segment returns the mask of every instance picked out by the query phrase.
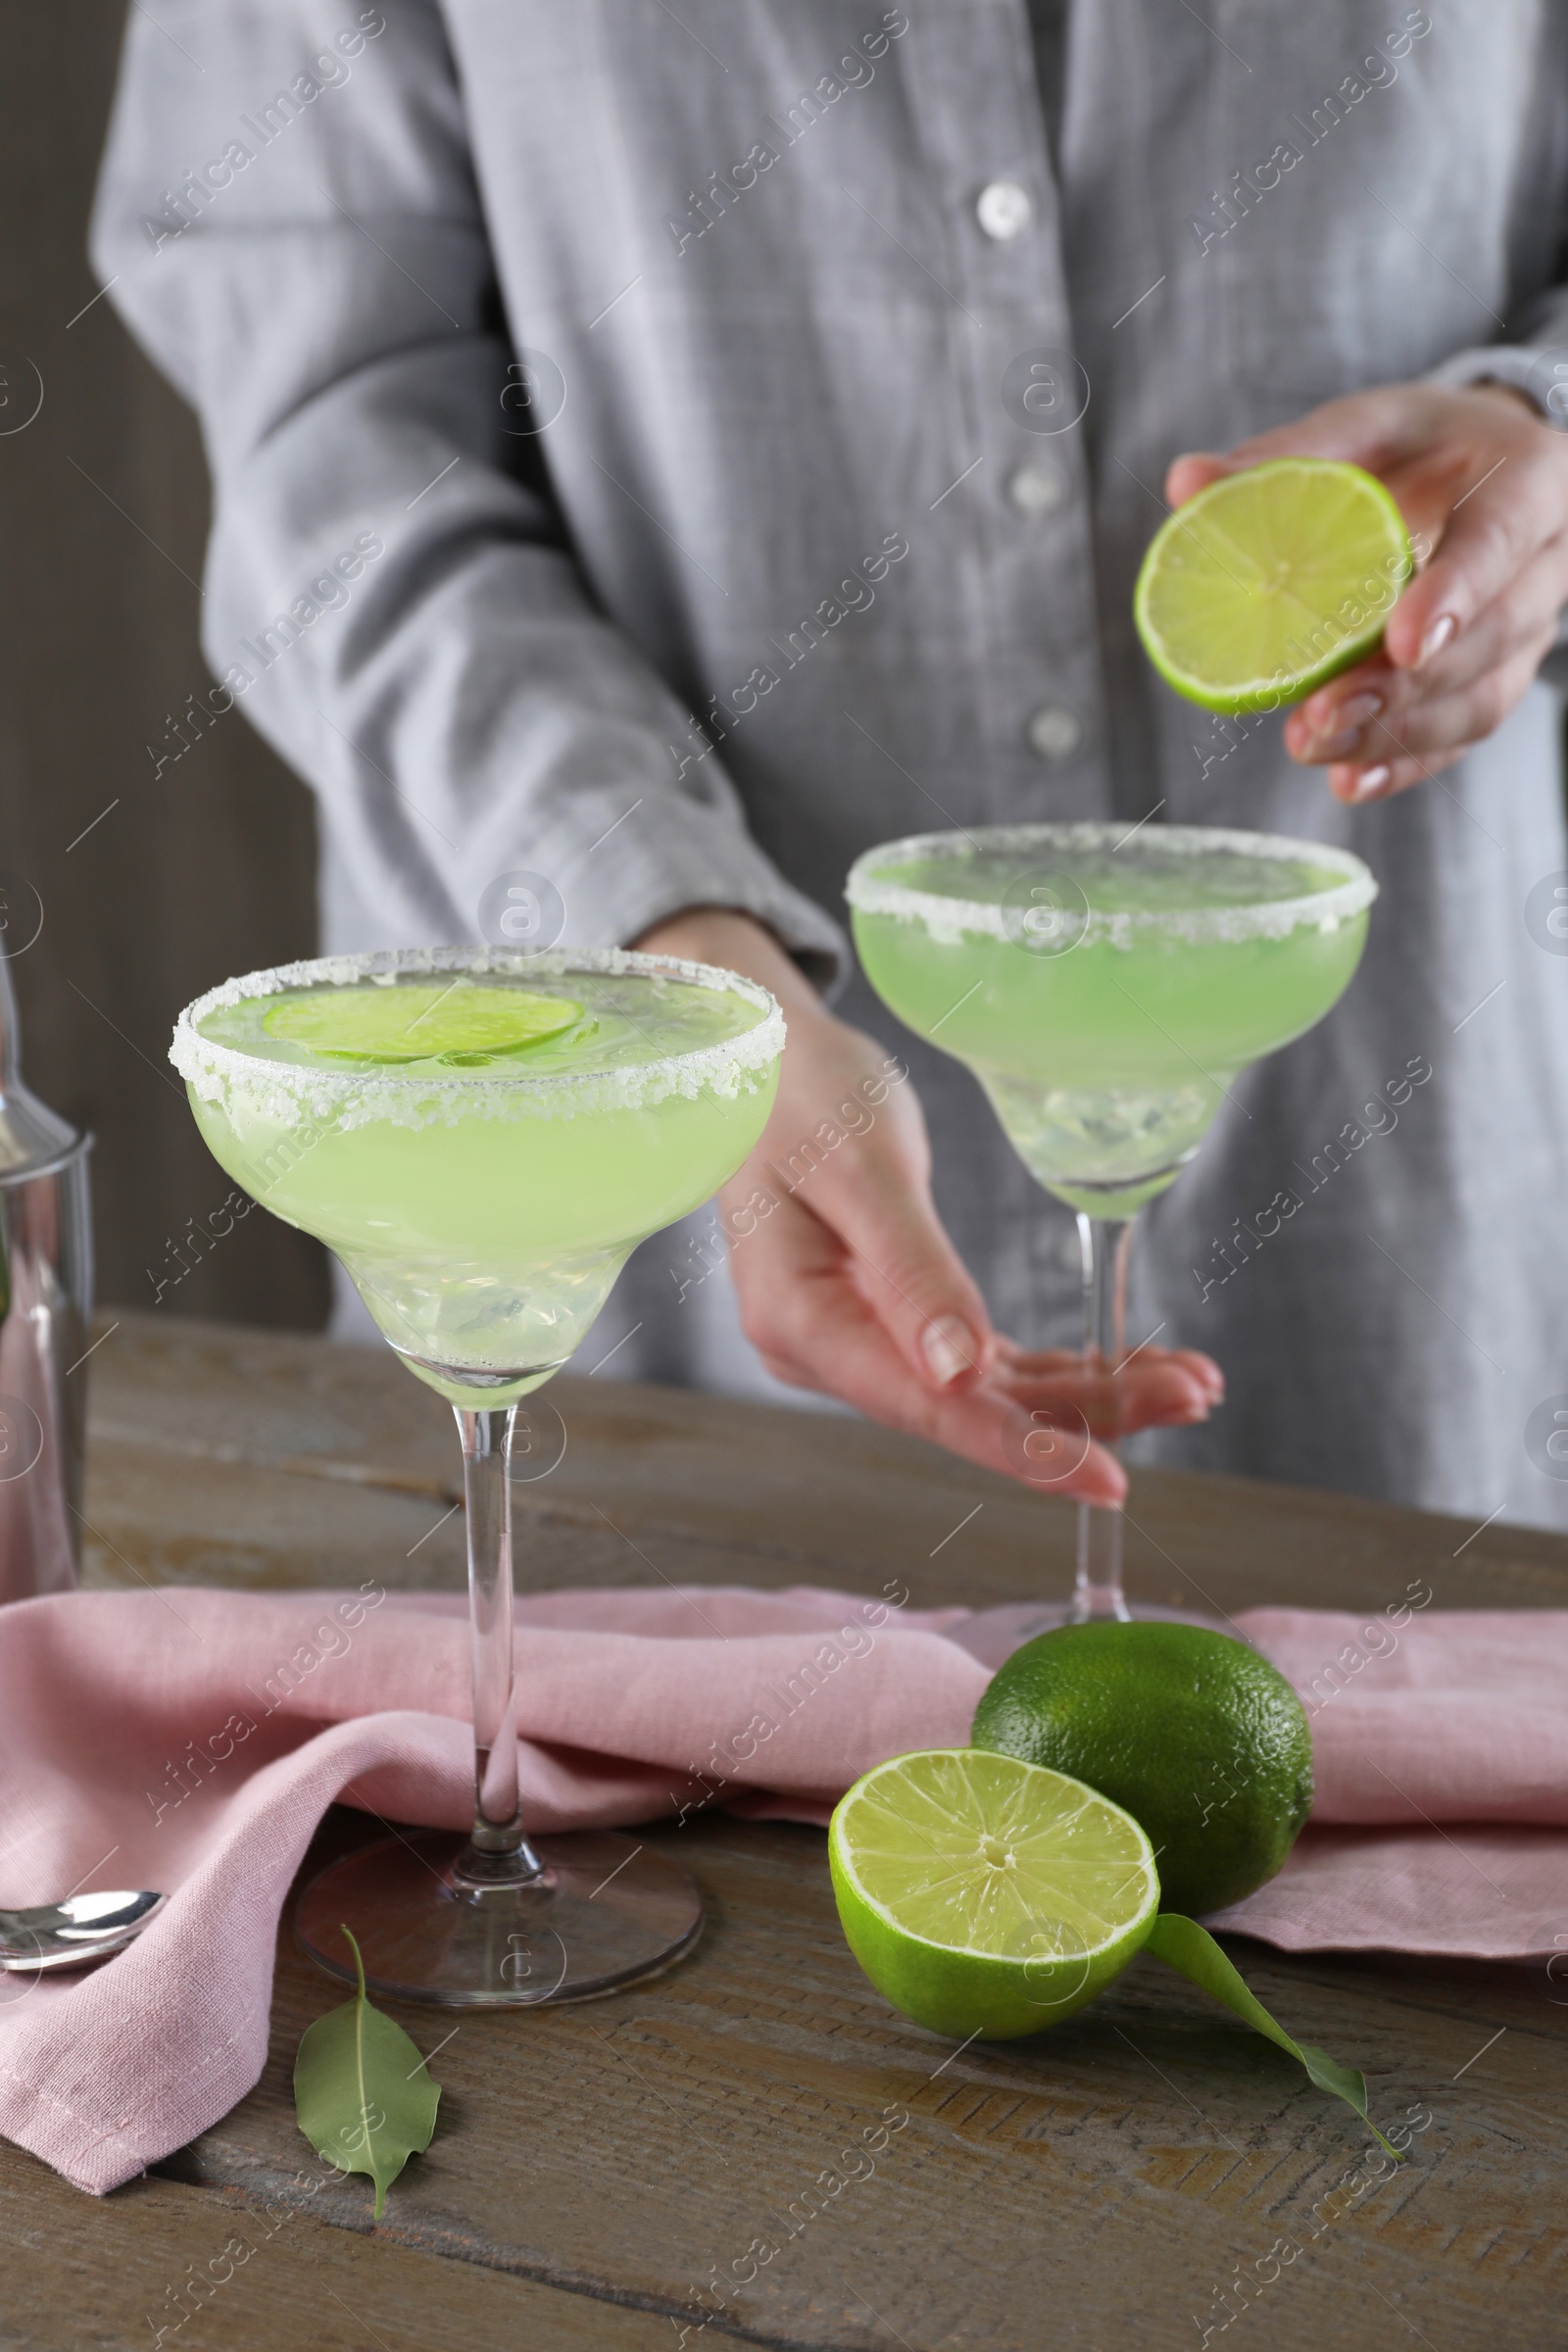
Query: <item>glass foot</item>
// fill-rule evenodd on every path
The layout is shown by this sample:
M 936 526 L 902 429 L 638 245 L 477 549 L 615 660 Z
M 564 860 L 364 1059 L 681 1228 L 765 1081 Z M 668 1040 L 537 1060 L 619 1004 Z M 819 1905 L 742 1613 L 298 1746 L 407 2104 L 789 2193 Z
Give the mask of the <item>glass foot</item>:
M 1070 1598 L 1055 1602 L 1004 1604 L 981 1610 L 971 1621 L 946 1628 L 945 1638 L 963 1648 L 994 1672 L 1018 1648 L 1036 1637 L 1081 1621 Z M 1132 1621 L 1156 1620 L 1185 1623 L 1235 1636 L 1236 1628 L 1216 1615 L 1139 1602 L 1129 1603 Z
M 460 1835 L 416 1832 L 361 1849 L 323 1870 L 301 1892 L 295 1915 L 296 1934 L 309 1956 L 329 1975 L 353 1985 L 354 1959 L 341 1931 L 346 1924 L 359 1942 L 370 1993 L 445 2006 L 532 2006 L 587 1999 L 658 1975 L 693 1946 L 701 1931 L 703 1908 L 699 1885 L 684 1867 L 625 1837 L 604 1831 L 564 1834 L 531 1840 L 545 1875 L 519 1886 L 473 1890 L 456 1883 L 452 1869 L 467 1843 Z
M 1137 1600 L 1126 1600 L 1124 1622 L 1161 1621 L 1183 1623 L 1220 1632 L 1233 1630 L 1219 1616 L 1201 1609 L 1180 1608 Z M 1095 1618 L 1080 1617 L 1072 1600 L 1031 1608 L 1029 1630 L 1018 1637 L 1020 1641 L 1059 1626 L 1081 1622 L 1116 1622 L 1107 1616 Z

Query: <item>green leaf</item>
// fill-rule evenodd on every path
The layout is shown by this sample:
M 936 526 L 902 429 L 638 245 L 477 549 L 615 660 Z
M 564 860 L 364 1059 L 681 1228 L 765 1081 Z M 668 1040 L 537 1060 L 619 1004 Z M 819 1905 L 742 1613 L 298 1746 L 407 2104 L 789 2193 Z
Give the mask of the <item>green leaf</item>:
M 374 2219 L 383 2215 L 387 2189 L 400 2174 L 410 2154 L 425 2150 L 433 2134 L 440 2087 L 428 2075 L 420 2052 L 401 2026 L 368 2002 L 359 1944 L 345 1925 L 342 1931 L 354 1953 L 359 1986 L 353 1999 L 314 2022 L 303 2034 L 295 2063 L 294 2085 L 297 2125 L 323 2160 L 345 2173 L 366 2172 L 375 2183 Z
M 1369 2120 L 1364 2079 L 1359 2071 L 1340 2065 L 1314 2046 L 1298 2044 L 1274 2020 L 1255 1997 L 1219 1945 L 1199 1924 L 1183 1915 L 1160 1912 L 1144 1946 L 1222 2003 L 1298 2061 L 1317 2087 L 1346 2101 L 1372 2132 L 1381 2146 L 1397 2161 L 1404 2162 L 1404 2153 L 1396 2148 Z

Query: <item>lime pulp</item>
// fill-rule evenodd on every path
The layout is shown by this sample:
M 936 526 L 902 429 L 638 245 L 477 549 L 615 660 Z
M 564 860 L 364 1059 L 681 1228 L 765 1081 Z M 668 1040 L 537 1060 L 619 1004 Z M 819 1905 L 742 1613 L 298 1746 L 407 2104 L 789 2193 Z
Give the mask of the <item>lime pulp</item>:
M 1135 590 L 1133 614 L 1146 651 L 1163 679 L 1187 699 L 1226 715 L 1294 704 L 1374 651 L 1414 562 L 1400 509 L 1384 484 L 1358 466 L 1329 460 L 1285 457 L 1220 477 L 1167 517 L 1146 554 Z
M 1149 1934 L 1158 1908 L 1159 1887 L 1150 1839 L 1132 1816 L 1066 1774 L 970 1747 L 919 1751 L 885 1762 L 854 1786 L 836 1809 L 830 1828 L 829 1860 L 841 1922 L 855 1957 L 880 1992 L 913 2021 L 954 2037 L 1010 2038 L 1040 2031 L 1086 2005 L 1131 1960 Z
M 511 1052 L 562 1034 L 582 1017 L 582 1004 L 517 987 L 482 987 L 464 982 L 433 981 L 381 988 L 343 987 L 283 996 L 269 1008 L 264 1024 L 268 1034 L 332 1058 L 380 1063 L 422 1061 L 446 1055 L 481 1055 Z

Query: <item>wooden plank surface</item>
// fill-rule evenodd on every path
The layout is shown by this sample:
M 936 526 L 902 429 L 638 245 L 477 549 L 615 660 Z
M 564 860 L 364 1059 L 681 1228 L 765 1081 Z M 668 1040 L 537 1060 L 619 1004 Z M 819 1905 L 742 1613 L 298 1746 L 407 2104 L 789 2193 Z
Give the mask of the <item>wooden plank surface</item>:
M 259 2252 L 167 2341 L 184 2346 L 653 2345 L 715 2334 L 772 2345 L 1043 2352 L 1049 2346 L 1170 2348 L 1244 2333 L 1283 2351 L 1421 2341 L 1440 2352 L 1558 2344 L 1564 2296 L 1564 1992 L 1542 1969 L 1283 1955 L 1236 1940 L 1249 1981 L 1298 2035 L 1366 2065 L 1376 2115 L 1414 2124 L 1410 2164 L 1387 2180 L 1366 2136 L 1278 2053 L 1147 1959 L 1088 2012 L 1040 2040 L 958 2051 L 894 2016 L 855 1968 L 836 1927 L 819 1833 L 711 1815 L 651 1833 L 698 1871 L 710 1910 L 696 1955 L 651 1986 L 560 2012 L 464 2018 L 431 2068 L 444 2086 L 441 2130 L 371 2227 L 367 2183 L 324 2180 L 293 2125 L 288 2077 L 303 2027 L 339 1997 L 280 1935 L 270 2060 L 253 2094 L 151 2179 L 97 2204 L 0 2146 L 7 2258 L 0 2287 L 0 2346 L 142 2344 L 170 2287 L 247 2231 Z M 447 1407 L 377 1353 L 130 1317 L 95 1354 L 89 1578 L 277 1586 L 461 1583 L 456 1444 Z M 1013 1599 L 1063 1587 L 1072 1515 L 1060 1505 L 848 1421 L 580 1380 L 556 1390 L 568 1443 L 559 1467 L 517 1487 L 525 1582 L 907 1582 L 917 1599 Z M 1135 1484 L 1139 1579 L 1152 1597 L 1201 1590 L 1226 1608 L 1271 1598 L 1380 1608 L 1424 1576 L 1447 1606 L 1568 1605 L 1568 1544 L 1329 1496 L 1165 1473 Z M 317 1859 L 375 1830 L 342 1811 L 324 1823 Z M 402 2021 L 428 2051 L 451 2022 L 407 2009 Z
M 1071 1586 L 1073 1509 L 863 1422 L 680 1392 L 564 1377 L 528 1402 L 538 1429 L 536 1456 L 515 1483 L 519 1583 L 656 1581 L 625 1536 L 658 1536 L 657 1566 L 670 1573 L 666 1543 L 709 1563 L 681 1573 L 773 1585 L 816 1579 L 875 1590 L 892 1573 L 906 1578 L 916 1600 L 984 1603 L 1061 1593 Z M 462 1582 L 462 1534 L 428 1539 L 404 1576 L 391 1552 L 404 1528 L 413 1545 L 461 1494 L 461 1466 L 450 1408 L 384 1351 L 145 1316 L 125 1315 L 92 1360 L 93 1473 L 87 1518 L 143 1572 L 221 1583 L 230 1545 L 235 1579 L 248 1585 L 355 1581 L 330 1569 L 339 1546 L 385 1544 L 387 1576 L 417 1584 Z M 1380 1606 L 1424 1575 L 1444 1606 L 1568 1605 L 1568 1544 L 1546 1532 L 1473 1524 L 1313 1491 L 1167 1471 L 1135 1476 L 1127 1543 L 1129 1590 L 1148 1598 L 1199 1606 L 1203 1592 L 1227 1610 L 1273 1599 L 1345 1607 Z M 408 1514 L 366 1537 L 386 1495 L 408 1498 Z M 124 1577 L 105 1548 L 89 1545 L 95 1573 Z
M 1561 2026 L 1542 1978 L 1511 1970 L 1295 1961 L 1239 1943 L 1250 1983 L 1302 2038 L 1366 2059 L 1377 2114 L 1417 2124 L 1408 2173 L 1377 2183 L 1365 2134 L 1309 2088 L 1297 2069 L 1152 1961 L 1141 1960 L 1091 2011 L 1041 2040 L 962 2051 L 896 2018 L 849 1960 L 836 1924 L 818 1832 L 710 1820 L 655 1836 L 699 1872 L 710 1910 L 698 1956 L 655 1984 L 616 1999 L 524 2018 L 466 2018 L 433 2063 L 448 2103 L 442 2132 L 388 2209 L 402 2243 L 676 2314 L 716 2264 L 725 2284 L 728 2328 L 764 2341 L 828 2346 L 903 2340 L 912 2348 L 1186 2343 L 1232 2273 L 1286 2236 L 1301 2250 L 1264 2300 L 1277 2343 L 1386 2343 L 1399 2308 L 1445 2352 L 1494 2343 L 1500 2310 L 1544 2315 L 1561 2292 L 1565 2227 L 1546 2152 L 1560 2133 Z M 287 2085 L 297 2036 L 326 2002 L 315 1971 L 287 1947 L 280 1950 L 271 2061 L 256 2092 L 169 2168 L 181 2179 L 286 2200 L 299 2160 Z M 368 2196 L 355 2182 L 321 2190 L 312 2208 L 363 2230 Z M 849 2180 L 867 2129 L 890 2132 L 869 2176 Z M 404 2022 L 428 2050 L 451 2025 L 404 2011 Z M 765 2265 L 746 2253 L 758 2238 L 777 2250 Z
M 61 2352 L 154 2347 L 161 2327 L 164 2344 L 197 2352 L 370 2352 L 377 2346 L 457 2352 L 521 2344 L 540 2352 L 668 2352 L 668 2321 L 469 2265 L 455 2292 L 453 2265 L 385 2233 L 349 2234 L 310 2212 L 311 2176 L 290 2174 L 290 2199 L 184 2186 L 153 2176 L 134 2181 L 102 2202 L 90 2202 L 40 2164 L 5 2148 L 0 2166 L 0 2229 L 6 2249 L 0 2278 L 0 2344 Z

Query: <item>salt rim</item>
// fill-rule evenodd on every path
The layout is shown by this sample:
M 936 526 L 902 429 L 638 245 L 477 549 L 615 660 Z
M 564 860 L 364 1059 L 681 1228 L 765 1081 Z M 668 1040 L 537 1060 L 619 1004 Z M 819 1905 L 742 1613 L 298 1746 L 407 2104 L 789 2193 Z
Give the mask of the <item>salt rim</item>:
M 732 1099 L 752 1072 L 762 1072 L 782 1052 L 786 1031 L 781 1009 L 765 987 L 718 967 L 617 949 L 555 949 L 529 955 L 478 946 L 377 951 L 295 962 L 226 980 L 182 1009 L 175 1025 L 169 1057 L 202 1102 L 224 1103 L 231 1088 L 243 1095 L 247 1113 L 282 1128 L 325 1120 L 346 1131 L 380 1120 L 409 1129 L 473 1117 L 566 1116 L 619 1109 L 641 1109 L 677 1094 L 691 1100 L 706 1090 Z M 619 1070 L 495 1075 L 394 1075 L 382 1069 L 332 1069 L 254 1055 L 202 1036 L 198 1023 L 216 1010 L 289 988 L 356 983 L 367 978 L 454 971 L 561 978 L 574 972 L 674 978 L 738 997 L 765 1011 L 762 1021 L 736 1037 Z
M 1130 949 L 1141 937 L 1207 944 L 1282 938 L 1308 924 L 1326 933 L 1369 906 L 1381 887 L 1363 861 L 1351 853 L 1318 842 L 1227 829 L 1175 825 L 1157 827 L 1157 840 L 1184 854 L 1218 849 L 1264 858 L 1303 860 L 1336 870 L 1347 878 L 1338 886 L 1304 897 L 1241 906 L 1166 911 L 1157 910 L 1091 911 L 1078 942 Z M 1102 821 L 977 827 L 966 833 L 932 833 L 885 843 L 865 852 L 853 865 L 845 887 L 846 901 L 856 910 L 920 923 L 939 944 L 956 945 L 964 935 L 981 935 L 1015 944 L 1023 934 L 1023 914 L 1004 905 L 976 903 L 912 889 L 872 871 L 873 867 L 924 858 L 961 858 L 965 845 L 1011 851 L 1046 849 L 1086 850 L 1116 846 L 1128 837 L 1126 826 Z

